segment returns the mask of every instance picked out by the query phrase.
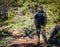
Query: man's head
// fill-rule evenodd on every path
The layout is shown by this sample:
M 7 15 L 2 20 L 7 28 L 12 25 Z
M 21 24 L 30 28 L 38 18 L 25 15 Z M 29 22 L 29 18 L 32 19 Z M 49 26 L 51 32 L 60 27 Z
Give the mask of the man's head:
M 42 12 L 43 10 L 43 6 L 41 5 L 39 5 L 37 9 L 39 11 L 37 12 Z

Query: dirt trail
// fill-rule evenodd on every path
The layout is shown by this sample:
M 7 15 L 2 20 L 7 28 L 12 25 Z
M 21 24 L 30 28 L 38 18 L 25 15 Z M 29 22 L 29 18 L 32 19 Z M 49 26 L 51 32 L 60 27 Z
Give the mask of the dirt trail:
M 6 46 L 11 47 L 40 47 L 38 46 L 37 45 L 37 39 L 31 39 L 27 37 L 22 38 L 24 37 L 18 39 L 12 40 L 6 43 Z M 42 35 L 40 35 L 41 39 L 40 38 L 40 43 L 43 43 L 44 41 L 42 37 Z
M 46 45 L 42 37 L 42 35 L 40 35 L 40 43 L 44 43 L 45 44 L 37 45 L 37 36 L 34 37 L 36 38 L 31 39 L 27 37 L 22 37 L 24 36 L 23 33 L 20 33 L 16 31 L 12 30 L 5 30 L 4 32 L 11 35 L 11 36 L 16 38 L 18 39 L 11 40 L 5 44 L 6 46 L 7 47 L 47 47 L 47 43 Z M 57 45 L 54 46 L 53 44 L 53 47 L 60 47 L 60 46 L 55 46 Z M 1 28 L 0 28 L 1 31 L 3 29 Z
M 7 47 L 41 47 L 37 45 L 37 40 L 36 35 L 34 39 L 31 39 L 27 37 L 23 37 L 24 35 L 23 34 L 13 30 L 5 30 L 7 31 L 3 31 L 6 32 L 8 34 L 9 34 L 16 38 L 17 36 L 17 39 L 11 40 L 8 42 L 6 44 Z M 43 43 L 44 41 L 42 37 L 42 35 L 40 35 L 40 43 Z M 44 44 L 43 47 L 45 47 Z

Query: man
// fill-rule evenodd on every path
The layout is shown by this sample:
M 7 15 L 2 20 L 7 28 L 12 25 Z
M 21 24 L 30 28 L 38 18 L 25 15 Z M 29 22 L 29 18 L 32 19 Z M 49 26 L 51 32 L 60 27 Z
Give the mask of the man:
M 44 30 L 42 34 L 44 41 L 47 42 L 46 33 L 45 28 L 44 28 L 47 22 L 47 18 L 46 14 L 43 10 L 43 6 L 39 5 L 37 9 L 38 11 L 38 12 L 35 16 L 34 18 L 35 20 L 36 31 L 38 38 L 38 42 L 40 42 L 40 38 L 41 26 Z

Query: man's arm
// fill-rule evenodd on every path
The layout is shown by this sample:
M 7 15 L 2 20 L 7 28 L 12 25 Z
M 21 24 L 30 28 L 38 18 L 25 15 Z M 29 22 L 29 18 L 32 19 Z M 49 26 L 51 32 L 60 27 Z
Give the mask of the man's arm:
M 36 22 L 36 14 L 34 17 L 34 21 L 35 27 L 37 23 Z
M 44 17 L 45 15 L 45 24 L 47 24 L 47 14 L 45 13 Z

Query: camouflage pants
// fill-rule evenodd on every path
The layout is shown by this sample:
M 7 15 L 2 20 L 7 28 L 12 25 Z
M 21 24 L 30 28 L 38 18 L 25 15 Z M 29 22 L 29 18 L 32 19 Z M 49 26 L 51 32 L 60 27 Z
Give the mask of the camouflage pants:
M 45 42 L 47 42 L 46 32 L 44 26 L 42 26 L 39 28 L 36 27 L 36 32 L 38 39 L 39 43 L 40 41 L 40 33 L 41 33 Z

